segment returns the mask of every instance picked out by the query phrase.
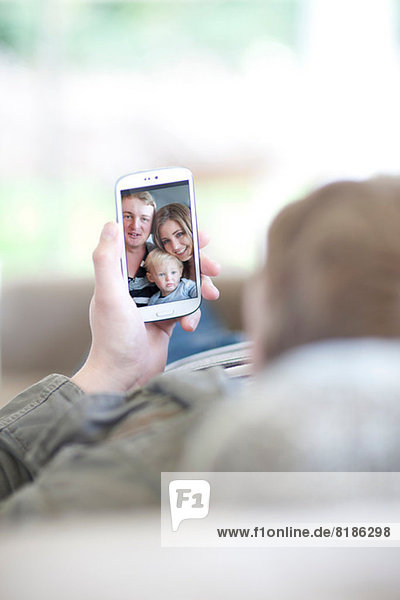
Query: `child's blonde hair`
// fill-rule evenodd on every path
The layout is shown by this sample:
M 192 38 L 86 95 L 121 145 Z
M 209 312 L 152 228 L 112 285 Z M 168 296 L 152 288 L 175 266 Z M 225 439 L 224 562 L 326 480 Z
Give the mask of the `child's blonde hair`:
M 144 263 L 144 267 L 147 272 L 151 273 L 155 269 L 156 269 L 158 265 L 166 260 L 172 260 L 176 262 L 182 274 L 183 268 L 183 263 L 177 257 L 159 249 L 155 247 L 148 255 Z

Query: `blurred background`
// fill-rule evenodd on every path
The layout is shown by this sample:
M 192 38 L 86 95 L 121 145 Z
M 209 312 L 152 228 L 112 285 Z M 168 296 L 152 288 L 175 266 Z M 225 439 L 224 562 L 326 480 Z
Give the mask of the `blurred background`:
M 40 277 L 85 276 L 91 272 L 91 253 L 103 221 L 114 218 L 113 185 L 120 175 L 137 170 L 168 165 L 185 165 L 194 172 L 200 225 L 212 235 L 211 252 L 227 271 L 250 271 L 263 253 L 259 235 L 278 208 L 316 184 L 341 176 L 359 176 L 398 170 L 400 130 L 398 115 L 399 91 L 400 0 L 143 0 L 0 0 L 0 145 L 0 229 L 3 280 Z
M 91 278 L 91 254 L 104 221 L 114 218 L 114 182 L 119 176 L 137 170 L 173 165 L 187 166 L 194 172 L 200 227 L 211 234 L 210 254 L 221 263 L 225 275 L 246 276 L 263 258 L 265 226 L 280 207 L 316 185 L 340 177 L 359 177 L 399 171 L 400 107 L 400 0 L 0 0 L 0 244 L 3 290 L 15 283 L 32 281 L 53 282 Z M 40 306 L 42 300 L 31 298 L 32 290 L 14 288 L 14 296 L 7 296 L 6 309 L 15 308 L 14 321 L 3 314 L 3 340 L 28 338 L 28 333 L 14 334 L 24 315 L 29 327 L 29 306 Z M 22 357 L 22 345 L 14 347 L 15 356 Z M 25 304 L 16 311 L 16 303 L 24 296 Z

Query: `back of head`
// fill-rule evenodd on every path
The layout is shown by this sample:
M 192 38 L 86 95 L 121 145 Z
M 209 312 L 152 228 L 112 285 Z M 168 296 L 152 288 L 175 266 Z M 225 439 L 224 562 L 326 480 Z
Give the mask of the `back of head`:
M 267 262 L 262 275 L 267 307 L 263 333 L 264 355 L 267 360 L 293 347 L 322 339 L 357 337 L 400 337 L 400 177 L 381 177 L 365 181 L 347 181 L 332 183 L 316 191 L 305 198 L 286 207 L 280 212 L 272 224 L 269 232 Z

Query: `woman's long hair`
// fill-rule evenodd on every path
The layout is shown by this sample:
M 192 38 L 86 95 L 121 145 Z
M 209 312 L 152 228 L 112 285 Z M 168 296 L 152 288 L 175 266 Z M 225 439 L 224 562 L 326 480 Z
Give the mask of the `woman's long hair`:
M 179 203 L 172 203 L 162 207 L 157 211 L 153 220 L 153 238 L 156 245 L 159 249 L 164 250 L 160 235 L 160 227 L 169 220 L 176 221 L 186 234 L 189 236 L 193 243 L 191 220 L 191 215 L 188 207 Z M 190 260 L 183 262 L 184 266 L 183 277 L 189 277 L 190 271 Z

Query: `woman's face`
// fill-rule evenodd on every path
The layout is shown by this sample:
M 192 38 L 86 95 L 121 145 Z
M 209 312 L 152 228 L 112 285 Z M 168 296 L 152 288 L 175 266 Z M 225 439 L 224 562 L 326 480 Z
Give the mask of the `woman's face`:
M 161 241 L 166 252 L 175 256 L 182 261 L 187 261 L 192 258 L 193 250 L 192 238 L 185 231 L 177 221 L 169 219 L 160 227 L 159 232 Z

